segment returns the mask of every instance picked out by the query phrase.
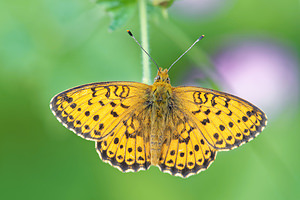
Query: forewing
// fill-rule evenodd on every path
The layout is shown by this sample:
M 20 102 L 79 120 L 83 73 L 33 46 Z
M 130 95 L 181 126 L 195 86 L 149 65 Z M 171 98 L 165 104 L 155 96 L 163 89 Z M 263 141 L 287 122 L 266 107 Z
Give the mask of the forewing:
M 197 87 L 176 87 L 174 90 L 174 97 L 177 101 L 177 103 L 183 111 L 189 115 L 190 119 L 196 123 L 196 126 L 200 133 L 211 146 L 218 150 L 229 150 L 253 139 L 261 132 L 266 125 L 267 119 L 263 111 L 252 104 L 238 97 L 225 93 L 209 89 Z
M 79 86 L 65 91 L 53 97 L 50 103 L 50 108 L 59 121 L 66 127 L 85 139 L 98 141 L 113 133 L 117 127 L 123 125 L 123 121 L 133 114 L 136 109 L 143 106 L 145 102 L 145 98 L 150 86 L 141 83 L 129 82 L 101 82 L 99 83 L 95 83 Z

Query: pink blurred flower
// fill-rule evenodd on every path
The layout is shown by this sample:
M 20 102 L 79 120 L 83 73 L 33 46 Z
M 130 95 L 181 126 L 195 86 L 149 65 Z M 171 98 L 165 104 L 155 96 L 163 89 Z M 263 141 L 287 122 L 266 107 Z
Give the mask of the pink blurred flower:
M 177 0 L 179 1 L 174 1 L 174 4 L 170 7 L 169 11 L 175 15 L 186 18 L 186 17 L 190 18 L 194 18 L 198 16 L 209 15 L 214 16 L 220 11 L 225 9 L 225 10 L 229 7 L 231 7 L 233 1 L 231 0 Z
M 297 66 L 299 65 L 296 54 L 291 49 L 274 42 L 263 40 L 247 40 L 224 46 L 214 58 L 215 65 L 223 80 L 221 84 L 224 90 L 234 94 L 251 102 L 264 110 L 269 116 L 282 110 L 288 107 L 293 108 L 293 106 L 297 106 L 299 98 L 299 72 Z

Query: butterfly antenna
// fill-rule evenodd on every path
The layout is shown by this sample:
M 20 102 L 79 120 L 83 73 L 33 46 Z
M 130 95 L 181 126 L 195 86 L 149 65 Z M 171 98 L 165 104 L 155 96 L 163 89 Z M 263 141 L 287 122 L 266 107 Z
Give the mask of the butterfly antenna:
M 128 33 L 135 41 L 140 47 L 148 56 L 153 62 L 157 67 L 158 71 L 159 70 L 159 66 L 157 64 L 149 54 L 140 44 L 133 35 L 130 30 L 127 30 Z
M 194 45 L 202 39 L 204 38 L 204 35 L 202 35 L 187 49 L 177 60 L 176 59 L 174 63 L 173 61 L 173 64 L 169 67 L 168 72 L 174 64 L 179 60 L 181 59 L 181 57 L 185 55 Z

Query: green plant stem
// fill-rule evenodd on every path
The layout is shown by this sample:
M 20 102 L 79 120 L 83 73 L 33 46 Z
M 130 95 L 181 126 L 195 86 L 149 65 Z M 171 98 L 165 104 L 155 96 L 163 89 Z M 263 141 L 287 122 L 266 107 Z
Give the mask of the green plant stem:
M 141 44 L 144 49 L 149 53 L 149 47 L 148 34 L 148 30 L 147 25 L 148 27 L 147 12 L 147 5 L 146 0 L 139 0 L 139 16 L 140 20 L 141 36 Z M 143 51 L 142 53 L 142 57 L 143 73 L 142 82 L 146 84 L 151 84 L 151 80 L 150 82 L 151 76 L 150 65 L 149 58 Z

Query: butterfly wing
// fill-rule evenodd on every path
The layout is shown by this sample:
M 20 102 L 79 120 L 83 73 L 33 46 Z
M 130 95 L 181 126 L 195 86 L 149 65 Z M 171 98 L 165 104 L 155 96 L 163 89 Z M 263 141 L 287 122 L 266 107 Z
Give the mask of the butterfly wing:
M 267 119 L 265 114 L 258 108 L 252 104 L 236 96 L 214 90 L 197 87 L 177 87 L 173 89 L 175 98 L 179 100 L 178 104 L 183 111 L 188 114 L 190 120 L 194 122 L 199 132 L 210 145 L 217 150 L 229 150 L 237 147 L 255 138 L 263 129 L 266 125 Z
M 123 171 L 136 171 L 140 169 L 147 169 L 150 164 L 149 142 L 145 141 L 141 131 L 147 132 L 147 128 L 143 113 L 147 106 L 145 103 L 150 86 L 141 83 L 127 82 L 102 82 L 79 86 L 65 91 L 55 96 L 51 101 L 50 106 L 53 113 L 62 124 L 78 135 L 86 139 L 96 141 L 96 148 L 103 161 L 107 162 Z
M 53 113 L 61 123 L 69 129 L 85 139 L 97 141 L 102 139 L 113 132 L 114 128 L 129 114 L 139 107 L 143 105 L 143 101 L 142 97 L 145 96 L 146 91 L 150 86 L 141 83 L 125 82 L 101 82 L 99 83 L 95 83 L 79 86 L 65 91 L 53 97 L 50 103 L 50 107 Z
M 150 157 L 150 146 L 148 137 L 147 133 L 150 133 L 150 118 L 145 114 L 146 108 L 140 109 L 135 110 L 135 112 L 129 115 L 124 119 L 122 124 L 116 126 L 115 133 L 110 135 L 101 141 L 96 143 L 96 148 L 98 153 L 102 160 L 109 163 L 113 166 L 124 172 L 133 171 L 145 170 L 149 168 L 151 162 Z
M 190 120 L 188 115 L 184 112 L 179 111 L 181 110 L 175 110 L 175 117 L 173 117 L 173 123 L 171 127 L 166 130 L 169 130 L 167 134 L 171 136 L 170 141 L 167 140 L 163 143 L 160 161 L 159 164 L 159 168 L 164 172 L 170 173 L 172 175 L 183 177 L 187 177 L 191 175 L 196 174 L 208 168 L 215 158 L 217 153 L 215 149 L 208 145 L 200 131 L 196 128 L 196 124 Z

